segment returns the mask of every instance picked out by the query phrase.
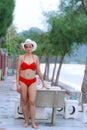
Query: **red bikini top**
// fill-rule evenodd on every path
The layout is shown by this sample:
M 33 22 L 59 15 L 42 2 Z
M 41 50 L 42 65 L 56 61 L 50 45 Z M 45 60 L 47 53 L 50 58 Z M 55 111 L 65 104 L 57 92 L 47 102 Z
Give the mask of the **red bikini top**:
M 36 70 L 36 64 L 37 63 L 33 62 L 30 64 L 27 63 L 23 61 L 21 65 L 21 69 L 24 70 L 29 69 Z

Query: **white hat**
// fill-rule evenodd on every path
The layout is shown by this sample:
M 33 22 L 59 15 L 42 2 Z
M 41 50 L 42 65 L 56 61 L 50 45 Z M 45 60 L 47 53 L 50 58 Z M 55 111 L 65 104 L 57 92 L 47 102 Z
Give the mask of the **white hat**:
M 37 46 L 36 42 L 31 40 L 32 39 L 26 39 L 24 43 L 21 43 L 22 48 L 25 50 L 24 45 L 29 44 L 33 45 L 33 47 L 32 51 L 35 51 L 37 47 Z

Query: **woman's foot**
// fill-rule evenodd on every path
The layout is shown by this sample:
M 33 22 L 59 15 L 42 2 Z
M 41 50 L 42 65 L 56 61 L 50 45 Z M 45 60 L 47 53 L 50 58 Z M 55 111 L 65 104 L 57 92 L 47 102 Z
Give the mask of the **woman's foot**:
M 28 123 L 24 123 L 24 126 L 25 128 L 28 127 Z
M 38 127 L 34 122 L 32 125 L 32 129 L 33 128 L 37 129 Z

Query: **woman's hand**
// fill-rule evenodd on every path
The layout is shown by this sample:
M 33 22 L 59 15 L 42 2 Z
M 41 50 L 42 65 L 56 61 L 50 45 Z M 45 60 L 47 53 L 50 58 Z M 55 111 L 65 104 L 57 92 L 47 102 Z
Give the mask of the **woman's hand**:
M 21 86 L 19 85 L 17 85 L 17 92 L 21 94 Z
M 50 88 L 48 87 L 44 84 L 43 83 L 42 90 L 44 88 L 48 90 Z

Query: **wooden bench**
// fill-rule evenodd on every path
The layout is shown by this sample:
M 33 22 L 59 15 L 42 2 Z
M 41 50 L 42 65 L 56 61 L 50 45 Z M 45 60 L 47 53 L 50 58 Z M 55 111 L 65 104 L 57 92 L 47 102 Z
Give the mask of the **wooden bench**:
M 38 88 L 37 91 L 36 108 L 37 107 L 38 109 L 38 107 L 42 108 L 40 107 L 45 108 L 43 107 L 47 108 L 46 107 L 52 108 L 52 117 L 51 121 L 52 125 L 55 125 L 56 123 L 56 108 L 64 108 L 64 104 L 65 90 L 60 89 L 62 88 L 59 89 L 59 87 L 50 87 L 50 89 L 49 90 L 43 89 Z M 19 106 L 21 109 L 21 97 L 20 100 L 20 106 Z M 19 113 L 22 114 L 22 112 Z

